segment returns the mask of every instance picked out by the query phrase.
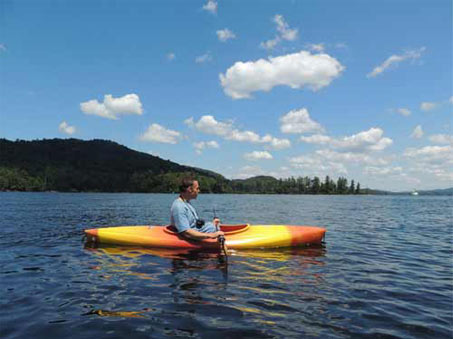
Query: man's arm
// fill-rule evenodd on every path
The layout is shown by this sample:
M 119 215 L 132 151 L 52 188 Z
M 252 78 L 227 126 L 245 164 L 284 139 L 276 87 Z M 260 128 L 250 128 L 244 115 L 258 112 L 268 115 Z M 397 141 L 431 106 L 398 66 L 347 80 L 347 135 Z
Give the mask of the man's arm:
M 215 239 L 224 234 L 222 231 L 220 231 L 213 233 L 205 233 L 197 231 L 193 229 L 189 229 L 185 231 L 180 233 L 182 236 L 188 239 L 195 240 L 211 239 Z

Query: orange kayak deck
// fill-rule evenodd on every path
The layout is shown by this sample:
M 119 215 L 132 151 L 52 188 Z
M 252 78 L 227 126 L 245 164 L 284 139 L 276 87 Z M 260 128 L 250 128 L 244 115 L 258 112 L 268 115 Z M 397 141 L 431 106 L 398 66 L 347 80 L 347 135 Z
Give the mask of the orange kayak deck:
M 221 230 L 225 233 L 225 243 L 229 249 L 277 248 L 282 247 L 293 247 L 321 243 L 326 232 L 325 228 L 310 226 L 282 225 L 257 225 L 242 224 L 238 225 L 224 225 L 220 226 Z M 102 243 L 160 248 L 212 249 L 219 249 L 219 242 L 215 239 L 208 239 L 197 241 L 188 240 L 179 235 L 172 226 L 118 226 L 105 228 L 89 229 L 84 231 L 87 236 L 87 241 L 97 243 Z

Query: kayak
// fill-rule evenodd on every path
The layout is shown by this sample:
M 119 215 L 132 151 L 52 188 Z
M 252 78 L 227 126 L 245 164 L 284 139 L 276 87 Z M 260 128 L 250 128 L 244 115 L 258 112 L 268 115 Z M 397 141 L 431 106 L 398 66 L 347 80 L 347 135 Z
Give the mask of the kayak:
M 321 243 L 327 230 L 321 227 L 307 226 L 283 225 L 258 225 L 240 224 L 238 225 L 221 225 L 220 228 L 225 234 L 225 243 L 228 249 L 246 249 L 269 248 L 294 247 Z M 219 243 L 216 239 L 192 240 L 188 240 L 179 235 L 173 226 L 149 226 L 125 226 L 109 227 L 84 230 L 88 242 L 138 246 L 142 247 L 184 249 L 219 249 Z

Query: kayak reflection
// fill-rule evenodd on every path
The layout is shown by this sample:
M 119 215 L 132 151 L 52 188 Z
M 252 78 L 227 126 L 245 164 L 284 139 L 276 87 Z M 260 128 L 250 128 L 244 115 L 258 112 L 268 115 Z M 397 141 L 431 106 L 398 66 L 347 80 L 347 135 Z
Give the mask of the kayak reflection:
M 97 310 L 93 309 L 86 313 L 82 314 L 83 315 L 97 315 L 103 317 L 116 317 L 137 318 L 144 318 L 144 313 L 148 312 L 152 309 L 146 308 L 140 311 L 114 311 L 98 309 Z
M 117 256 L 127 258 L 137 258 L 141 256 L 147 256 L 151 255 L 171 259 L 187 259 L 198 260 L 218 258 L 222 256 L 217 250 L 209 251 L 209 250 L 179 249 L 153 248 L 149 248 L 125 246 L 118 246 L 106 244 L 86 243 L 84 249 L 98 255 Z M 325 255 L 326 250 L 325 245 L 313 245 L 305 247 L 299 247 L 275 249 L 263 249 L 229 250 L 230 257 L 240 257 L 261 258 L 266 260 L 283 261 L 287 260 L 294 256 L 307 257 L 305 258 L 317 257 L 321 257 Z
M 312 245 L 308 247 L 301 247 L 278 249 L 250 250 L 229 250 L 230 261 L 225 261 L 222 255 L 217 251 L 204 251 L 189 249 L 179 249 L 149 248 L 87 243 L 85 249 L 96 256 L 98 264 L 91 267 L 93 269 L 108 269 L 109 274 L 102 275 L 107 279 L 115 272 L 120 272 L 146 279 L 156 280 L 158 277 L 151 267 L 160 264 L 151 260 L 146 260 L 146 257 L 152 256 L 165 259 L 171 259 L 172 270 L 221 270 L 224 279 L 228 279 L 228 269 L 240 266 L 246 266 L 249 270 L 249 276 L 264 280 L 277 278 L 280 274 L 273 274 L 273 270 L 262 270 L 263 267 L 274 267 L 273 263 L 279 262 L 279 270 L 288 271 L 289 276 L 295 272 L 299 273 L 310 266 L 325 264 L 321 258 L 325 255 L 326 249 L 324 245 Z
M 298 300 L 319 300 L 320 305 L 324 303 L 323 296 L 318 293 L 325 289 L 326 282 L 323 274 L 326 250 L 324 245 L 273 250 L 231 250 L 228 263 L 222 261 L 218 252 L 195 251 L 187 249 L 161 249 L 125 246 L 95 245 L 85 246 L 85 251 L 91 255 L 87 262 L 91 269 L 98 270 L 95 276 L 101 279 L 120 281 L 122 286 L 132 286 L 139 291 L 144 303 L 142 307 L 154 308 L 153 317 L 164 312 L 174 314 L 178 319 L 195 318 L 201 321 L 229 322 L 252 317 L 257 326 L 284 319 L 290 313 L 295 311 Z M 106 310 L 101 304 L 89 314 L 111 317 L 151 317 L 148 312 L 129 310 L 115 310 L 110 305 Z M 124 298 L 133 292 L 125 290 L 116 304 L 121 307 Z M 148 279 L 144 285 L 135 278 Z

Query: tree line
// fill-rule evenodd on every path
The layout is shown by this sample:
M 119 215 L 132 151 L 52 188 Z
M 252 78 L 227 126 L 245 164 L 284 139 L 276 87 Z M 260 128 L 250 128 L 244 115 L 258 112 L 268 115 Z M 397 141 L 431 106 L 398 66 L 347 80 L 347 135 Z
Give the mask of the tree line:
M 211 177 L 191 172 L 170 172 L 156 175 L 152 173 L 140 172 L 133 173 L 130 177 L 99 173 L 85 173 L 81 171 L 74 171 L 67 169 L 47 168 L 43 174 L 35 176 L 30 174 L 26 169 L 8 168 L 0 167 L 0 191 L 38 191 L 85 192 L 129 192 L 152 193 L 167 193 L 178 192 L 179 184 L 182 177 L 189 175 L 198 180 L 203 193 L 232 193 L 265 194 L 363 194 L 359 184 L 352 180 L 348 182 L 347 178 L 340 177 L 335 181 L 328 176 L 323 180 L 317 177 L 292 177 L 284 179 L 278 179 L 271 177 L 260 176 L 242 180 L 229 180 L 222 177 Z
M 266 194 L 358 194 L 364 192 L 359 184 L 341 177 L 334 181 L 328 175 L 324 178 L 294 177 L 279 179 L 269 176 L 259 176 L 247 179 L 229 180 L 217 173 L 203 169 L 186 166 L 145 153 L 136 151 L 108 140 L 48 139 L 29 141 L 22 140 L 12 141 L 0 138 L 0 191 L 50 191 L 73 192 L 139 192 L 160 193 L 177 192 L 182 176 L 190 175 L 197 178 L 204 193 L 243 193 Z
M 303 177 L 291 177 L 284 179 L 278 179 L 271 177 L 260 176 L 244 180 L 231 180 L 231 188 L 234 193 L 247 193 L 270 194 L 359 194 L 363 193 L 360 187 L 360 183 L 351 180 L 349 184 L 347 179 L 343 177 L 340 177 L 335 181 L 328 176 L 323 180 L 316 176 L 312 178 L 307 176 Z

